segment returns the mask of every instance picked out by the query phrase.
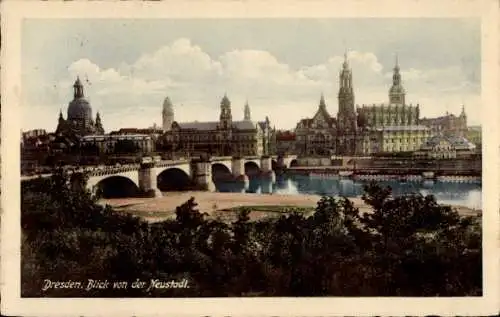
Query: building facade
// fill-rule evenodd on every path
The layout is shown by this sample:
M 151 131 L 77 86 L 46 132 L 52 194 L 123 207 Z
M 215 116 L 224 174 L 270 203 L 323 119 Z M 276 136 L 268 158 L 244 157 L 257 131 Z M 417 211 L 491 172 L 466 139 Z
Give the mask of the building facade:
M 281 155 L 292 154 L 296 153 L 296 135 L 294 132 L 290 131 L 277 131 L 276 134 L 276 154 Z
M 231 102 L 225 94 L 220 103 L 220 113 L 218 121 L 198 122 L 181 122 L 173 121 L 170 128 L 167 128 L 162 138 L 162 151 L 180 155 L 198 155 L 205 154 L 217 156 L 227 156 L 232 155 L 251 156 L 270 155 L 274 147 L 273 142 L 275 136 L 275 129 L 272 129 L 268 118 L 260 122 L 251 121 L 250 108 L 247 101 L 244 110 L 244 116 L 243 120 L 233 120 L 231 109 Z
M 482 145 L 482 130 L 481 126 L 470 126 L 467 131 L 466 138 L 475 145 L 479 149 L 481 149 Z
M 415 151 L 431 136 L 431 129 L 419 123 L 420 112 L 419 105 L 414 106 L 406 104 L 406 92 L 403 86 L 399 66 L 397 60 L 393 71 L 392 85 L 389 90 L 389 103 L 385 104 L 359 105 L 354 106 L 355 97 L 351 71 L 346 55 L 339 76 L 338 111 L 336 118 L 330 115 L 327 110 L 326 104 L 323 95 L 320 100 L 317 112 L 311 119 L 302 119 L 296 126 L 296 150 L 298 154 L 307 155 L 367 155 L 384 152 L 392 152 Z
M 96 134 L 100 135 L 104 134 L 104 130 L 99 112 L 97 112 L 95 122 L 92 117 L 92 109 L 90 104 L 85 98 L 83 85 L 78 76 L 73 86 L 74 92 L 74 99 L 68 104 L 67 117 L 65 120 L 60 110 L 57 128 L 56 129 L 56 134 L 72 135 L 78 137 L 88 135 Z
M 146 153 L 150 153 L 155 151 L 155 140 L 150 135 L 142 134 L 130 134 L 90 135 L 85 136 L 80 139 L 80 147 L 83 151 L 87 150 L 88 154 L 123 154 Z
M 414 154 L 419 157 L 423 157 L 431 159 L 448 159 L 465 158 L 475 154 L 476 146 L 463 137 L 441 134 L 432 137 L 427 140 L 418 151 Z

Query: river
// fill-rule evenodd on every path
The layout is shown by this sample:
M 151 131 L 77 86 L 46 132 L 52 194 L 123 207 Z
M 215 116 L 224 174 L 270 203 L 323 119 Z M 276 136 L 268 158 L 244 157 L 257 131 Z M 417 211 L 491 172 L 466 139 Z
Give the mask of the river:
M 226 182 L 216 182 L 216 188 L 218 192 L 271 193 L 284 194 L 288 195 L 307 194 L 353 197 L 358 197 L 362 195 L 363 191 L 363 185 L 369 183 L 366 181 L 346 179 L 342 179 L 334 175 L 286 175 L 284 176 L 278 176 L 274 184 L 269 180 L 256 177 L 250 179 L 249 183 L 246 187 L 242 183 Z M 412 193 L 420 193 L 424 195 L 431 194 L 435 196 L 438 203 L 456 206 L 463 206 L 474 209 L 482 209 L 482 187 L 481 183 L 468 183 L 433 181 L 412 181 L 400 182 L 396 180 L 378 181 L 382 186 L 391 186 L 394 195 L 400 195 Z

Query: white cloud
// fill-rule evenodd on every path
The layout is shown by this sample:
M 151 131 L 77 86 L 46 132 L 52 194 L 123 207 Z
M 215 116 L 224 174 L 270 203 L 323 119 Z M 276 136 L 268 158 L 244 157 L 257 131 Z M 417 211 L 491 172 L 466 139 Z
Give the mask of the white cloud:
M 54 91 L 47 96 L 47 90 L 35 89 L 31 83 L 27 84 L 26 109 L 25 128 L 44 127 L 52 131 L 55 127 L 59 108 L 72 98 L 72 84 L 78 74 L 84 82 L 86 93 L 95 111 L 99 110 L 102 114 L 104 125 L 109 130 L 132 126 L 145 127 L 161 121 L 161 104 L 168 94 L 175 106 L 175 113 L 177 121 L 208 120 L 218 120 L 219 100 L 226 91 L 232 102 L 234 119 L 242 118 L 244 101 L 248 99 L 252 109 L 252 118 L 262 120 L 267 115 L 278 128 L 293 128 L 301 118 L 312 116 L 317 108 L 320 94 L 324 93 L 329 111 L 334 115 L 337 111 L 338 78 L 344 56 L 332 56 L 323 63 L 294 68 L 279 60 L 269 52 L 260 50 L 231 50 L 217 57 L 211 56 L 187 39 L 181 38 L 152 52 L 144 54 L 134 62 L 129 64 L 122 62 L 119 68 L 103 68 L 87 59 L 76 60 L 69 66 L 67 76 L 58 82 Z M 465 102 L 471 121 L 478 123 L 480 119 L 480 102 L 477 87 L 470 83 L 461 68 L 457 66 L 438 69 L 406 69 L 401 64 L 403 81 L 408 93 L 407 100 L 420 103 L 423 115 L 428 116 L 442 115 L 446 110 L 456 112 Z M 357 103 L 380 103 L 388 101 L 387 93 L 391 83 L 392 69 L 385 69 L 375 54 L 368 52 L 351 51 L 349 55 L 349 63 L 353 71 L 353 80 Z

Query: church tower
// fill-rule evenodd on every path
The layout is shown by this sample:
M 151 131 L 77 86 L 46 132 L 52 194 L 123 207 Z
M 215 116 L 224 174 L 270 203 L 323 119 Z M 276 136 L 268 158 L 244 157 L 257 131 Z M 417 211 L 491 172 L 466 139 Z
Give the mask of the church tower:
M 66 129 L 66 121 L 63 116 L 62 111 L 62 109 L 60 109 L 59 117 L 58 120 L 58 124 L 56 130 L 56 134 L 64 133 Z
M 220 106 L 221 111 L 220 114 L 220 125 L 221 129 L 231 129 L 232 125 L 232 124 L 231 103 L 226 94 L 225 94 L 221 101 Z
M 338 104 L 339 108 L 337 117 L 338 121 L 337 126 L 341 134 L 348 134 L 356 130 L 357 126 L 356 122 L 357 122 L 355 110 L 354 105 L 354 95 L 352 83 L 352 73 L 349 67 L 347 59 L 347 53 L 343 56 L 345 57 L 340 74 L 339 80 Z
M 249 101 L 247 101 L 244 108 L 244 120 L 247 121 L 251 121 L 251 115 L 250 108 L 248 102 Z
M 99 111 L 97 111 L 96 115 L 95 126 L 95 130 L 96 134 L 101 135 L 105 134 L 104 133 L 104 129 L 102 123 L 102 122 Z
M 396 54 L 395 68 L 394 66 L 393 73 L 393 82 L 392 86 L 389 91 L 389 98 L 390 104 L 406 105 L 405 104 L 405 90 L 402 85 L 401 78 L 400 70 L 398 62 L 398 58 Z
M 170 131 L 172 124 L 174 121 L 174 115 L 173 106 L 169 97 L 166 97 L 163 104 L 162 113 L 162 126 L 163 132 L 165 132 Z

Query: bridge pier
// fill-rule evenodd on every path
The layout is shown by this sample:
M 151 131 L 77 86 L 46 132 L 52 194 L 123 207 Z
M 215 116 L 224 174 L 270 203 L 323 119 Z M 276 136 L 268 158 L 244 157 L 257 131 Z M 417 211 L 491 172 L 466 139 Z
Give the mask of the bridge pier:
M 216 190 L 215 185 L 212 180 L 211 165 L 210 159 L 206 159 L 201 158 L 192 161 L 192 167 L 193 181 L 198 190 L 208 191 L 212 192 Z
M 245 183 L 249 183 L 249 179 L 247 175 L 245 173 L 245 161 L 243 158 L 239 157 L 233 157 L 231 163 L 231 168 L 233 179 L 236 181 Z
M 142 195 L 149 198 L 162 197 L 162 193 L 157 186 L 157 177 L 156 173 L 154 169 L 154 164 L 150 163 L 141 164 L 140 168 L 138 171 L 139 189 Z
M 261 169 L 261 173 L 262 177 L 272 181 L 270 182 L 272 183 L 276 182 L 276 175 L 274 171 L 272 169 L 272 158 L 269 156 L 262 156 L 260 161 Z
M 277 161 L 277 167 L 280 169 L 284 169 L 288 166 L 287 165 L 285 161 L 285 158 L 282 156 L 278 156 Z

